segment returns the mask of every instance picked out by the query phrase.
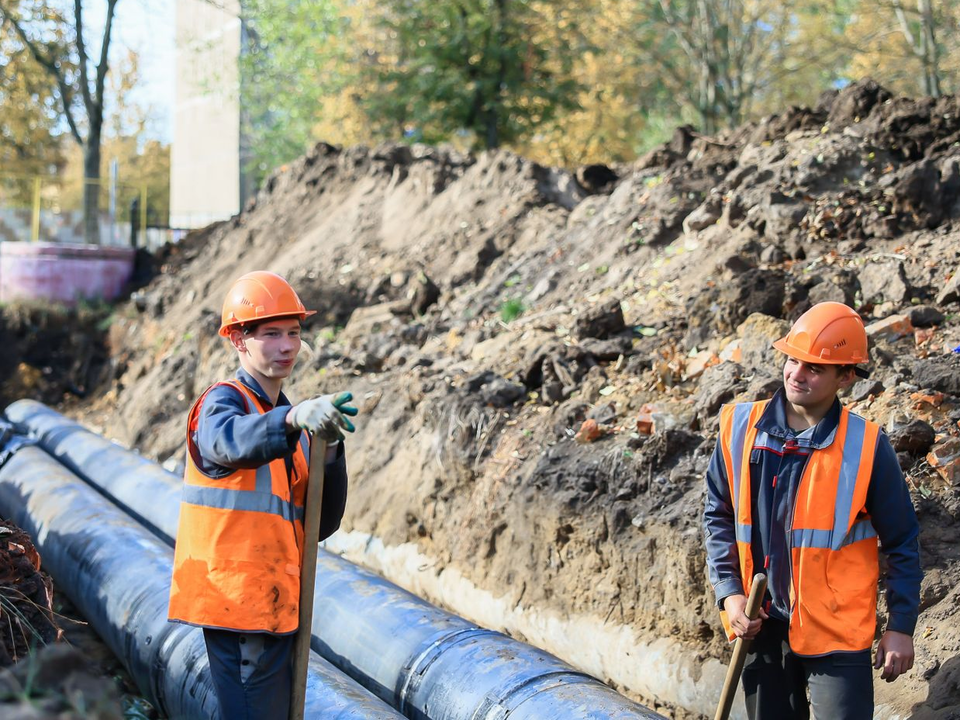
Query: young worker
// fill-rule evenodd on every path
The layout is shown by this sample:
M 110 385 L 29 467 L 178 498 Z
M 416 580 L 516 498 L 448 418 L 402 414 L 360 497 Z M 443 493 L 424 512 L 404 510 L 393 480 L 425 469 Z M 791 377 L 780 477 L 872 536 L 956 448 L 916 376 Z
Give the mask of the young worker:
M 309 314 L 292 288 L 280 275 L 255 271 L 236 280 L 224 301 L 220 333 L 236 350 L 240 365 L 235 379 L 213 385 L 197 399 L 188 416 L 186 465 L 169 607 L 169 619 L 202 627 L 222 718 L 287 718 L 290 701 L 294 636 L 298 626 L 300 570 L 311 433 L 328 442 L 320 533 L 323 539 L 338 529 L 345 506 L 347 478 L 341 432 L 355 429 L 345 415 L 357 415 L 349 393 L 318 396 L 293 407 L 281 391 L 282 381 L 290 375 L 301 347 L 300 322 Z
M 816 719 L 867 720 L 873 717 L 873 680 L 870 655 L 876 628 L 879 543 L 887 557 L 886 590 L 888 617 L 874 665 L 888 683 L 912 668 L 914 657 L 912 635 L 918 616 L 921 575 L 918 552 L 918 521 L 893 448 L 877 425 L 846 410 L 836 395 L 865 373 L 855 365 L 867 362 L 867 338 L 861 318 L 850 308 L 839 303 L 819 303 L 803 314 L 774 347 L 787 355 L 783 370 L 783 388 L 767 401 L 729 405 L 721 409 L 719 439 L 707 475 L 707 494 L 704 520 L 709 572 L 728 637 L 753 638 L 742 676 L 748 714 L 751 720 L 809 718 L 807 689 Z M 755 572 L 768 574 L 768 590 L 759 618 L 750 622 L 745 613 L 746 597 Z

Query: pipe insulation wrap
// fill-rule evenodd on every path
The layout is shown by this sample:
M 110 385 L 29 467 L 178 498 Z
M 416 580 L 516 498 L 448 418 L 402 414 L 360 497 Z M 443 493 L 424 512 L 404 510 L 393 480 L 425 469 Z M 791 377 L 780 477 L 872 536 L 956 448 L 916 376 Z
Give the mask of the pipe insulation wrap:
M 527 718 L 576 718 L 615 719 L 660 717 L 548 653 L 497 632 L 485 629 L 440 609 L 380 577 L 328 552 L 318 555 L 318 576 L 325 579 L 315 598 L 312 648 L 412 719 L 423 720 L 495 720 Z
M 171 718 L 213 718 L 219 714 L 201 631 L 197 628 L 167 621 L 167 603 L 172 566 L 172 550 L 35 445 L 20 447 L 0 469 L 0 512 L 32 535 L 44 566 L 126 668 L 144 696 L 161 712 Z M 312 653 L 308 675 L 306 716 L 350 720 L 358 717 L 394 720 L 400 715 Z
M 312 649 L 410 718 L 426 720 L 509 720 L 555 718 L 609 720 L 625 718 L 658 718 L 662 717 L 620 695 L 606 685 L 544 651 L 477 625 L 440 609 L 380 577 L 324 550 L 318 554 Z M 5 414 L 13 421 L 26 427 L 48 452 L 167 537 L 175 538 L 181 479 L 35 401 L 21 400 L 8 407 Z
M 28 430 L 30 435 L 40 440 L 42 447 L 68 469 L 89 482 L 142 524 L 164 537 L 172 544 L 178 525 L 181 482 L 170 483 L 170 474 L 157 464 L 95 433 L 91 432 L 78 423 L 38 402 L 31 400 L 20 400 L 9 405 L 4 412 L 8 419 Z

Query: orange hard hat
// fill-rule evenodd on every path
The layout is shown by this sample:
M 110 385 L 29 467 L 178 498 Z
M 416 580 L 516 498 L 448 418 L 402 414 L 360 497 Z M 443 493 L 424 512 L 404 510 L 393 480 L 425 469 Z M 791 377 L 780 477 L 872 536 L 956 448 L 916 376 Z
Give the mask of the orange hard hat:
M 796 359 L 814 364 L 854 365 L 868 361 L 867 337 L 862 319 L 853 309 L 844 304 L 835 302 L 825 302 L 815 305 L 798 318 L 786 336 L 772 343 L 776 349 Z
M 244 275 L 235 281 L 228 292 L 223 304 L 222 313 L 222 322 L 218 333 L 224 337 L 229 337 L 230 331 L 234 326 L 275 317 L 296 316 L 302 320 L 316 311 L 307 311 L 295 291 L 284 278 L 272 272 L 256 271 Z

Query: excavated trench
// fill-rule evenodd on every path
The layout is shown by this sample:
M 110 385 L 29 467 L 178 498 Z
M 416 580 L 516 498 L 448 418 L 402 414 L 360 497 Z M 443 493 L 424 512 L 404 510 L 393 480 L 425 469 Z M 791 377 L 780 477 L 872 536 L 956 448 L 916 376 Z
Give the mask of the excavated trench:
M 700 524 L 704 471 L 715 441 L 717 411 L 722 403 L 766 397 L 778 386 L 779 359 L 769 343 L 812 303 L 831 299 L 854 306 L 870 326 L 871 375 L 842 398 L 855 411 L 883 425 L 894 444 L 920 517 L 923 570 L 916 669 L 893 685 L 876 685 L 883 717 L 946 718 L 960 709 L 960 555 L 955 542 L 960 517 L 960 201 L 960 101 L 896 98 L 865 81 L 824 97 L 815 108 L 794 108 L 711 139 L 679 128 L 673 140 L 635 163 L 610 169 L 617 178 L 601 189 L 580 185 L 573 174 L 541 167 L 506 152 L 467 156 L 424 146 L 341 149 L 322 144 L 275 176 L 241 216 L 191 236 L 162 258 L 159 276 L 103 321 L 108 353 L 86 397 L 73 393 L 61 408 L 93 429 L 174 469 L 182 460 L 182 421 L 190 402 L 209 384 L 234 372 L 235 359 L 216 336 L 219 303 L 232 279 L 252 269 L 270 269 L 286 276 L 319 313 L 305 331 L 302 358 L 285 388 L 294 399 L 347 388 L 361 401 L 357 434 L 348 441 L 351 493 L 343 530 L 330 547 L 458 614 L 543 646 L 637 699 L 679 718 L 712 715 L 709 698 L 727 654 L 705 573 Z M 23 375 L 54 376 L 39 359 L 24 362 Z
M 170 547 L 177 528 L 179 478 L 93 434 L 34 401 L 22 401 L 7 407 L 7 416 L 40 445 L 22 445 L 0 470 L 0 507 L 36 531 L 53 569 L 89 613 L 112 647 L 119 651 L 140 685 L 167 714 L 178 717 L 204 716 L 211 711 L 209 678 L 197 663 L 204 650 L 197 629 L 166 622 L 164 612 L 170 571 Z M 375 576 L 323 552 L 318 561 L 312 647 L 335 666 L 407 716 L 427 720 L 564 717 L 619 718 L 659 718 L 593 679 L 539 650 L 443 612 Z M 374 707 L 374 697 L 362 702 L 356 689 L 344 695 L 348 681 L 327 668 L 307 689 L 308 715 L 323 717 L 394 717 Z M 86 484 L 150 526 L 158 539 L 148 540 L 145 530 L 109 504 Z M 104 553 L 106 541 L 128 548 L 123 556 Z M 91 553 L 90 562 L 74 563 L 81 551 Z

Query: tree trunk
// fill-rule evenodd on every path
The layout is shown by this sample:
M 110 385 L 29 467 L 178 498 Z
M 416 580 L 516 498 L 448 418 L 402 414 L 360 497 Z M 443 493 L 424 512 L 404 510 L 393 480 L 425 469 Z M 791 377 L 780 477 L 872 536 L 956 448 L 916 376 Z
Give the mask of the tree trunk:
M 95 135 L 92 129 L 84 146 L 84 190 L 83 194 L 84 228 L 84 239 L 87 244 L 100 245 L 99 205 L 100 183 L 100 164 L 101 152 L 99 130 L 99 126 Z
M 496 11 L 496 35 L 497 71 L 495 84 L 485 112 L 485 145 L 487 149 L 497 149 L 500 145 L 499 121 L 500 123 L 503 85 L 506 77 L 506 71 L 504 51 L 507 41 L 506 22 L 507 0 L 495 0 Z M 490 51 L 489 45 L 486 50 Z
M 931 0 L 918 0 L 918 8 L 920 16 L 920 43 L 923 53 L 922 61 L 924 65 L 924 90 L 926 94 L 935 97 L 940 97 L 939 54 L 935 34 L 935 22 Z

